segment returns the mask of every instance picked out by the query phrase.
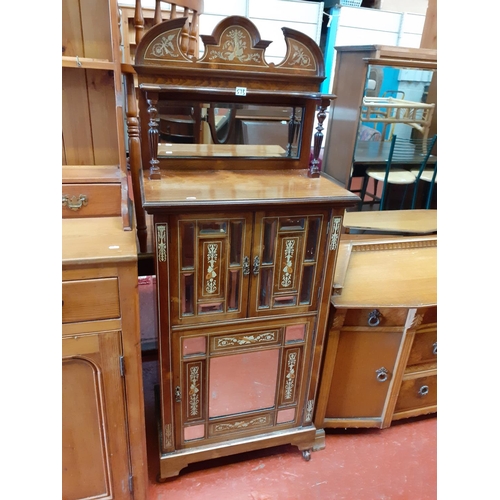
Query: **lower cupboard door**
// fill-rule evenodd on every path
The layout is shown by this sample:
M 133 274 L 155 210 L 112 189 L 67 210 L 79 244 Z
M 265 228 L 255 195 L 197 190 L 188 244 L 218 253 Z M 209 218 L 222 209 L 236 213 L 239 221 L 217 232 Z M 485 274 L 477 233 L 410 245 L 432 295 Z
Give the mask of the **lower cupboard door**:
M 114 331 L 63 338 L 62 345 L 63 356 L 62 365 L 62 500 L 69 500 L 97 498 L 116 499 L 131 499 L 129 487 L 129 458 L 126 427 L 123 377 L 120 370 L 121 342 L 121 332 Z
M 366 331 L 341 331 L 339 341 L 326 414 L 326 418 L 380 418 L 383 413 L 386 401 L 390 393 L 393 372 L 400 347 L 403 332 L 390 332 L 368 330 Z
M 177 447 L 191 447 L 268 433 L 305 425 L 312 420 L 312 414 L 308 417 L 302 402 L 304 397 L 309 374 L 305 368 L 311 352 L 312 326 L 310 319 L 299 319 L 284 325 L 277 321 L 267 326 L 222 332 L 218 328 L 176 333 L 173 337 L 176 350 L 174 357 L 180 361 L 174 370 L 174 391 L 177 395 L 175 406 L 176 410 Z

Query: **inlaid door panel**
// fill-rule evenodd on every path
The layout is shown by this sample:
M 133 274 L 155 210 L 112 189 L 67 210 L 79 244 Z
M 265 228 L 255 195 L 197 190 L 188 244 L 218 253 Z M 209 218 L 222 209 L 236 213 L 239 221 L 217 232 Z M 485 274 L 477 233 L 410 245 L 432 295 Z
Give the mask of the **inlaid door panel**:
M 311 354 L 312 330 L 313 320 L 301 318 L 284 323 L 277 320 L 250 326 L 228 328 L 224 330 L 220 327 L 198 328 L 187 331 L 174 331 L 172 338 L 172 351 L 174 359 L 173 382 L 175 398 L 174 409 L 176 449 L 185 448 L 261 433 L 267 429 L 286 428 L 302 424 L 302 420 L 308 373 L 304 368 Z
M 250 311 L 251 315 L 269 315 L 306 312 L 316 310 L 318 293 L 322 276 L 328 215 L 325 210 L 305 215 L 291 216 L 270 213 L 258 212 L 256 216 L 254 235 Z
M 62 356 L 62 499 L 73 500 L 87 498 L 130 499 L 131 495 L 128 484 L 130 475 L 126 425 L 123 379 L 120 373 L 121 333 L 116 331 L 62 338 Z
M 249 264 L 251 244 L 252 214 L 244 214 L 232 216 L 216 214 L 172 217 L 170 223 L 173 243 L 171 257 L 172 281 L 172 325 L 188 324 L 240 318 L 247 315 Z

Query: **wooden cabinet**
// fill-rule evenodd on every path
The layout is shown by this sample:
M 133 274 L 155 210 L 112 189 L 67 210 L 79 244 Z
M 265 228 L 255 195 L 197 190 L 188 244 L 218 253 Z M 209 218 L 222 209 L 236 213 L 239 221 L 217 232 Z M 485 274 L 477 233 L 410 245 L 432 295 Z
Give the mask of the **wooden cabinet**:
M 320 428 L 341 427 L 388 427 L 393 420 L 437 411 L 436 401 L 437 355 L 436 256 L 437 236 L 379 240 L 346 240 L 342 243 L 336 274 L 325 354 L 321 377 L 318 407 L 315 417 L 315 425 Z
M 62 280 L 62 462 L 63 469 L 62 480 L 63 499 L 70 500 L 88 498 L 145 499 L 147 473 L 139 321 L 137 281 L 137 259 L 135 233 L 123 230 L 121 217 L 63 219 L 62 230 L 63 243 Z
M 161 381 L 159 390 L 160 480 L 176 476 L 181 469 L 194 462 L 282 444 L 295 444 L 307 460 L 318 438 L 313 419 L 332 280 L 345 207 L 354 205 L 359 198 L 335 184 L 317 168 L 322 126 L 317 129 L 314 149 L 316 156 L 309 162 L 315 113 L 322 114 L 331 97 L 317 94 L 317 87 L 324 74 L 320 50 L 310 38 L 284 27 L 290 52 L 281 66 L 268 66 L 263 55 L 267 45 L 249 19 L 233 16 L 222 20 L 211 35 L 203 37 L 207 50 L 200 60 L 177 60 L 175 43 L 166 57 L 156 61 L 150 52 L 162 38 L 174 42 L 182 21 L 161 23 L 146 33 L 137 47 L 135 63 L 138 79 L 142 156 L 141 186 L 143 207 L 153 218 L 158 301 L 159 349 Z M 288 117 L 283 145 L 254 143 L 180 144 L 163 143 L 157 134 L 157 121 L 146 119 L 169 102 L 187 101 L 222 111 L 215 116 L 225 120 L 235 110 L 282 106 Z M 231 54 L 227 38 L 235 40 L 242 53 Z
M 92 202 L 78 214 L 66 208 L 66 216 L 105 216 L 122 215 L 125 230 L 131 229 L 128 192 L 119 185 L 126 182 L 127 161 L 124 134 L 123 100 L 118 12 L 116 0 L 80 2 L 76 0 L 63 0 L 62 5 L 62 165 L 92 170 L 97 167 L 109 171 L 92 185 L 86 188 L 92 192 Z M 67 181 L 65 193 L 72 204 L 82 203 L 76 186 Z M 108 174 L 113 169 L 119 171 L 117 188 L 124 197 L 120 200 L 110 193 L 113 189 Z M 117 200 L 114 207 L 107 200 Z
M 337 97 L 330 109 L 331 116 L 325 143 L 325 150 L 323 163 L 325 171 L 344 187 L 351 188 L 351 178 L 364 175 L 362 164 L 357 168 L 358 163 L 376 160 L 366 159 L 366 155 L 356 154 L 356 147 L 360 133 L 363 100 L 365 96 L 376 98 L 386 97 L 406 99 L 409 103 L 413 101 L 432 103 L 436 103 L 437 73 L 437 55 L 435 50 L 374 45 L 336 47 L 336 62 L 333 87 L 333 92 Z M 427 137 L 432 137 L 436 132 L 436 122 L 437 112 L 434 108 L 434 114 Z M 422 80 L 425 72 L 433 75 L 429 85 L 425 86 Z M 402 79 L 410 81 L 404 94 L 398 91 L 402 86 Z M 412 93 L 417 91 L 411 87 L 421 84 L 422 89 L 416 96 Z M 372 120 L 381 116 L 371 115 Z M 404 70 L 407 76 L 402 77 Z M 380 132 L 385 128 L 380 126 Z

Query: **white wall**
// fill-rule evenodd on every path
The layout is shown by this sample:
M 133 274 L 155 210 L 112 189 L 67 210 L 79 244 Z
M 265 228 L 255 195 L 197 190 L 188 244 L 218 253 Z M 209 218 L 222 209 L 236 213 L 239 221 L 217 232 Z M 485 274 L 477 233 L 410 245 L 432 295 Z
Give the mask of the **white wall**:
M 286 46 L 281 28 L 286 27 L 305 33 L 319 44 L 320 42 L 323 11 L 323 2 L 311 2 L 299 0 L 204 0 L 204 11 L 199 20 L 199 33 L 207 35 L 211 34 L 215 26 L 224 18 L 231 15 L 238 15 L 248 17 L 256 26 L 263 40 L 273 41 L 266 50 L 266 61 L 278 63 L 282 61 L 286 53 Z M 142 0 L 142 7 L 147 8 L 155 8 L 155 0 Z M 135 5 L 135 0 L 119 0 L 119 5 Z M 204 50 L 203 43 L 200 43 L 200 56 Z

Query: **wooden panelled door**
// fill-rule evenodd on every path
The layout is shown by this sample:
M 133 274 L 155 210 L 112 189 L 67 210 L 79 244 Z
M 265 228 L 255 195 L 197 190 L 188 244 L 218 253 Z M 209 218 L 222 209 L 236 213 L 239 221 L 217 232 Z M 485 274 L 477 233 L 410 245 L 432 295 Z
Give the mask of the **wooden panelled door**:
M 63 500 L 73 500 L 86 498 L 106 498 L 120 500 L 130 500 L 131 496 L 129 481 L 130 473 L 123 379 L 120 368 L 120 357 L 122 353 L 121 332 L 112 331 L 92 334 L 79 335 L 63 338 L 62 349 L 63 354 L 62 367 L 62 417 L 63 447 L 62 454 Z
M 157 223 L 156 227 L 160 282 L 168 283 L 167 279 L 161 280 L 162 273 L 166 277 L 166 265 L 160 265 L 170 257 L 172 307 L 171 316 L 171 325 L 198 324 L 216 320 L 229 320 L 248 317 L 315 312 L 325 255 L 324 250 L 328 219 L 328 210 L 320 211 L 292 217 L 279 212 L 263 212 L 226 215 L 212 214 L 205 216 L 172 216 L 168 223 Z M 166 241 L 168 225 L 171 229 L 172 252 L 166 252 Z

